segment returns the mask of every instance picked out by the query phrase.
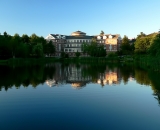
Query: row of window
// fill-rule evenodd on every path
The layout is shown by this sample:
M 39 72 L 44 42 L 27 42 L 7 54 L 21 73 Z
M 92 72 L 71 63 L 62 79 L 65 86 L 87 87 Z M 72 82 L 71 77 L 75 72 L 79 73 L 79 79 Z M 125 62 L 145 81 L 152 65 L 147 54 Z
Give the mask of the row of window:
M 81 44 L 66 44 L 65 47 L 81 47 Z
M 84 43 L 88 43 L 92 41 L 90 40 L 67 40 L 68 43 L 75 42 L 75 43 L 77 42 Z
M 81 49 L 66 49 L 63 51 L 68 52 L 78 52 L 76 51 L 81 52 Z
M 98 41 L 98 43 L 105 43 L 105 41 Z
M 63 42 L 74 43 L 72 42 L 77 43 L 90 43 L 92 41 L 90 40 L 51 40 L 54 42 Z
M 65 40 L 51 40 L 54 42 L 62 42 L 62 43 L 67 41 Z

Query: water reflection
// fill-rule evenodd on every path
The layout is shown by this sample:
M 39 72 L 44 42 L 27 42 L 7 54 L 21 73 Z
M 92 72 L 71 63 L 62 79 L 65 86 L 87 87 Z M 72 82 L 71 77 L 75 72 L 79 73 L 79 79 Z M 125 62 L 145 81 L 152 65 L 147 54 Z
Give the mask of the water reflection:
M 113 86 L 111 85 L 116 85 L 122 83 L 126 84 L 130 81 L 136 80 L 137 83 L 143 85 L 151 86 L 155 94 L 156 92 L 160 90 L 159 73 L 155 73 L 151 71 L 148 71 L 141 69 L 138 67 L 130 66 L 114 65 L 96 64 L 98 65 L 92 64 L 66 64 L 57 63 L 53 64 L 45 64 L 33 66 L 22 66 L 24 67 L 19 66 L 15 67 L 9 66 L 0 66 L 0 74 L 1 72 L 0 79 L 1 79 L 0 86 L 0 91 L 3 87 L 7 92 L 8 89 L 13 87 L 14 85 L 17 89 L 21 86 L 28 87 L 26 86 L 32 85 L 35 89 L 37 85 L 46 83 L 49 87 L 59 86 L 63 86 L 65 84 L 71 84 L 72 87 L 78 89 L 83 88 L 87 84 L 91 83 L 100 84 L 102 87 L 108 85 Z

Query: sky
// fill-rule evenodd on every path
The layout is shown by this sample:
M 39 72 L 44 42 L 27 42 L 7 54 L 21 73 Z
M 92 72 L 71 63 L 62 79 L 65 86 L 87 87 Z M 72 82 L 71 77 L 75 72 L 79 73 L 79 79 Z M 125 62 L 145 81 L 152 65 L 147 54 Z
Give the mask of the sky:
M 144 32 L 145 34 L 149 34 L 154 32 L 158 32 L 160 28 L 160 0 L 0 0 L 0 32 L 2 35 L 4 31 L 11 35 L 17 33 L 21 36 L 22 34 L 26 34 L 30 36 L 30 35 L 34 33 L 40 36 L 46 37 L 49 34 L 56 34 L 69 35 L 73 32 L 79 30 L 84 32 L 88 35 L 97 35 L 103 30 L 107 34 L 120 34 L 122 38 L 125 34 L 130 38 L 136 37 L 140 32 Z

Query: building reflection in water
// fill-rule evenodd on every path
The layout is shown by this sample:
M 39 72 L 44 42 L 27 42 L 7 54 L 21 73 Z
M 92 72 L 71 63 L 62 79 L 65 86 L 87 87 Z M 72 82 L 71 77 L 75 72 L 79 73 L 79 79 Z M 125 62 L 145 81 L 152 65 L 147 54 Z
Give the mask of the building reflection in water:
M 120 70 L 117 68 L 112 69 L 112 70 L 107 67 L 106 68 L 105 72 L 100 74 L 99 76 L 99 80 L 98 78 L 97 83 L 102 85 L 102 86 L 106 85 L 110 85 L 119 84 L 121 79 L 120 74 Z
M 80 66 L 73 65 L 69 65 L 71 66 L 66 67 L 67 72 L 66 75 L 66 83 L 72 84 L 70 85 L 74 88 L 75 88 L 79 89 L 85 86 L 86 86 L 86 84 L 90 82 L 92 78 L 90 77 L 92 76 L 84 76 L 82 75 L 82 71 L 84 66 L 78 67 Z
M 92 77 L 90 76 L 82 76 L 82 70 L 84 66 L 79 67 L 75 66 L 77 65 L 71 64 L 67 66 L 62 66 L 62 65 L 57 63 L 55 66 L 56 68 L 55 75 L 54 73 L 53 79 L 48 79 L 46 80 L 46 84 L 51 87 L 58 86 L 59 86 L 63 84 L 71 84 L 72 87 L 75 88 L 79 89 L 85 86 L 86 86 L 87 83 L 91 82 Z
M 47 81 L 46 79 L 46 84 L 50 87 L 56 86 L 56 81 L 54 79 L 50 80 L 52 79 L 48 79 Z
M 78 66 L 74 64 L 71 64 L 66 66 L 62 66 L 62 65 L 57 63 L 55 66 L 56 67 L 55 76 L 54 74 L 53 79 L 48 79 L 46 80 L 46 84 L 51 87 L 58 86 L 59 86 L 63 84 L 71 84 L 72 87 L 78 89 L 82 88 L 82 87 L 86 86 L 86 84 L 91 82 L 93 81 L 93 77 L 92 74 L 88 73 L 85 76 L 84 73 L 89 70 L 88 69 L 89 65 L 84 65 Z M 112 69 L 112 70 L 107 67 L 106 67 L 103 72 L 105 73 L 99 72 L 97 72 L 97 80 L 96 78 L 97 83 L 102 85 L 102 86 L 106 85 L 110 85 L 119 84 L 121 79 L 120 70 L 117 68 Z M 95 71 L 99 71 L 97 70 L 92 70 Z

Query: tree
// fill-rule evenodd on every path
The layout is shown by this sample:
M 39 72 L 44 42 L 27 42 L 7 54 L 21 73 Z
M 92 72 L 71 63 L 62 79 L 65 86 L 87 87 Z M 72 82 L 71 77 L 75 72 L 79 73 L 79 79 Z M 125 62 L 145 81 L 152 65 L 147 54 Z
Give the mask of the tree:
M 21 38 L 23 43 L 29 43 L 29 36 L 27 34 L 23 34 Z
M 52 43 L 52 41 L 48 41 L 50 42 L 46 44 L 44 49 L 44 53 L 49 56 L 50 56 L 55 53 L 55 47 Z
M 8 36 L 8 35 L 6 31 L 3 33 L 5 38 L 6 37 Z
M 12 53 L 12 57 L 15 58 L 15 55 L 17 50 L 16 50 L 20 43 L 21 38 L 20 38 L 19 34 L 16 33 L 11 39 L 10 41 L 10 45 L 9 45 Z
M 147 53 L 148 50 L 150 46 L 151 39 L 147 37 L 143 37 L 141 38 L 137 38 L 135 44 L 135 53 L 139 53 L 143 54 Z
M 101 30 L 101 31 L 100 35 L 103 36 L 104 35 L 104 31 Z
M 15 52 L 16 57 L 18 57 L 25 58 L 29 56 L 29 45 L 22 43 L 20 43 L 18 47 L 16 49 L 16 54 Z
M 80 52 L 76 51 L 78 52 L 75 53 L 77 58 L 78 57 L 80 56 Z
M 160 34 L 157 34 L 156 37 L 153 38 L 151 42 L 151 45 L 149 49 L 149 53 L 153 56 L 160 56 Z
M 122 54 L 124 54 L 125 55 L 130 53 L 130 48 L 131 50 L 128 37 L 125 35 L 124 36 L 122 40 L 122 44 L 121 44 L 120 48 L 122 52 Z
M 83 53 L 86 53 L 90 55 L 90 56 L 97 57 L 106 56 L 106 51 L 104 47 L 104 45 L 100 45 L 95 42 L 91 42 L 91 44 L 85 44 L 87 43 L 82 44 L 82 49 Z
M 61 58 L 65 58 L 65 52 L 61 52 Z
M 37 57 L 42 57 L 43 55 L 43 47 L 41 43 L 37 43 L 37 44 L 33 46 L 32 54 Z
M 31 44 L 35 43 L 34 44 L 40 42 L 39 41 L 39 37 L 34 33 L 30 36 L 30 43 L 33 43 Z

